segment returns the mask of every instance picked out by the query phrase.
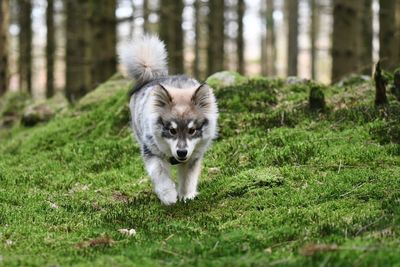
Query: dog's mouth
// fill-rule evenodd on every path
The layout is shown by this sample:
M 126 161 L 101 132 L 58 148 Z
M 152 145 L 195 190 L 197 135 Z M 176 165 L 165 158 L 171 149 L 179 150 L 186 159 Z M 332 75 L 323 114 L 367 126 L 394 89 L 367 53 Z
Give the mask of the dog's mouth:
M 188 159 L 189 158 L 179 158 L 171 157 L 169 160 L 172 165 L 176 165 L 181 163 L 185 163 Z
M 183 163 L 187 161 L 189 159 L 187 157 L 181 158 L 180 157 L 176 158 L 177 161 Z

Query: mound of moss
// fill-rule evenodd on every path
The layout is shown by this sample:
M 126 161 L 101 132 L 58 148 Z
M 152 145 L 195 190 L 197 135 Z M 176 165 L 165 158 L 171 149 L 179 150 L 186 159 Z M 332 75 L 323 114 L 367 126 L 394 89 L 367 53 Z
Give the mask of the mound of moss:
M 220 112 L 220 135 L 205 158 L 198 197 L 192 201 L 171 206 L 162 206 L 154 194 L 129 127 L 128 94 L 131 83 L 117 76 L 48 122 L 26 128 L 19 124 L 10 129 L 0 129 L 0 266 L 151 266 L 167 265 L 176 266 L 266 266 L 270 265 L 301 266 L 329 265 L 340 266 L 394 266 L 400 261 L 398 238 L 400 219 L 400 146 L 398 140 L 399 103 L 393 100 L 383 109 L 375 109 L 369 83 L 346 86 L 323 87 L 327 109 L 322 113 L 309 111 L 310 82 L 289 84 L 282 81 L 263 78 L 247 79 L 236 84 L 216 89 Z M 352 97 L 361 99 L 356 101 L 341 101 Z

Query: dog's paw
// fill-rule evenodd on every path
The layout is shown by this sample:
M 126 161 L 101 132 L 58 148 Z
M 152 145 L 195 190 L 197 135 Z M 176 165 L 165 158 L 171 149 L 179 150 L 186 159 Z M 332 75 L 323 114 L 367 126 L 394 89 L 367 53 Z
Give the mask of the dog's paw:
M 186 202 L 192 200 L 196 197 L 198 193 L 196 191 L 192 191 L 194 192 L 191 192 L 183 194 L 179 194 L 179 200 L 180 200 L 184 202 Z
M 161 201 L 164 205 L 168 205 L 175 204 L 177 201 L 177 193 L 175 188 L 166 188 L 157 193 L 158 196 Z

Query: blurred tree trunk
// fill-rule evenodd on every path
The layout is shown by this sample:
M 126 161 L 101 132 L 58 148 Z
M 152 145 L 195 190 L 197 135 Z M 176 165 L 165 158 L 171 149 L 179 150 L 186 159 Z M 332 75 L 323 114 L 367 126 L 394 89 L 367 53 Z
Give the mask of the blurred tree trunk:
M 314 81 L 317 77 L 317 70 L 316 66 L 317 62 L 317 43 L 319 28 L 319 12 L 318 7 L 317 0 L 311 0 L 310 2 L 311 18 L 310 36 L 311 50 L 311 77 Z
M 274 76 L 277 74 L 276 69 L 276 46 L 275 25 L 273 16 L 274 8 L 274 0 L 266 0 L 266 21 L 267 25 L 266 42 L 266 47 L 267 69 L 267 75 Z
M 160 22 L 159 33 L 160 37 L 166 44 L 167 49 L 169 57 L 169 72 L 172 74 L 177 74 L 185 72 L 183 66 L 184 64 L 183 37 L 182 20 L 182 16 L 184 5 L 183 0 L 161 0 L 160 9 Z
M 286 14 L 288 30 L 288 46 L 287 69 L 287 76 L 297 76 L 298 72 L 297 73 L 298 55 L 298 19 L 299 15 L 298 13 L 299 5 L 298 0 L 292 0 L 288 1 L 285 1 L 287 10 Z
M 372 5 L 372 0 L 363 0 L 363 9 L 361 17 L 362 29 L 361 35 L 362 41 L 361 39 L 360 56 L 360 69 L 363 74 L 368 75 L 372 75 L 372 60 L 373 46 L 372 48 L 373 42 L 373 28 Z
M 199 78 L 200 76 L 200 45 L 201 23 L 200 18 L 201 0 L 195 0 L 193 5 L 194 11 L 194 16 L 195 22 L 194 20 L 195 37 L 194 52 L 195 56 L 193 66 L 193 73 L 195 77 Z
M 20 30 L 19 35 L 19 59 L 18 63 L 19 81 L 20 90 L 32 93 L 32 21 L 31 17 L 32 9 L 32 5 L 31 0 L 19 0 L 18 3 L 19 10 L 18 17 Z
M 47 2 L 46 19 L 47 33 L 46 56 L 47 77 L 46 82 L 46 97 L 49 98 L 54 95 L 54 73 L 55 51 L 55 38 L 54 15 L 54 0 L 48 0 Z
M 207 66 L 208 76 L 216 72 L 223 70 L 224 66 L 224 4 L 224 0 L 213 0 L 208 2 L 209 7 L 208 26 L 209 36 L 207 52 Z
M 243 34 L 244 29 L 243 20 L 246 7 L 244 0 L 238 0 L 237 7 L 237 19 L 238 27 L 236 43 L 237 49 L 237 71 L 241 74 L 245 74 L 245 70 L 244 49 L 244 38 Z
M 132 14 L 132 18 L 129 24 L 130 27 L 129 32 L 129 40 L 132 40 L 133 38 L 134 33 L 135 29 L 135 20 L 136 12 L 135 14 L 136 9 L 135 0 L 131 0 L 130 2 L 131 4 Z
M 143 13 L 143 18 L 144 22 L 143 25 L 143 29 L 145 33 L 149 33 L 151 31 L 150 27 L 149 18 L 150 11 L 149 6 L 149 0 L 143 0 L 143 7 L 142 5 Z
M 9 0 L 0 0 L 0 96 L 4 94 L 8 89 L 9 76 L 8 55 L 8 37 L 9 15 Z
M 400 43 L 400 0 L 396 0 L 396 33 L 397 43 Z M 397 58 L 397 62 L 400 62 L 400 49 L 398 49 Z M 400 99 L 399 100 L 400 102 Z
M 362 1 L 334 0 L 334 5 L 333 16 L 334 18 L 332 40 L 332 71 L 331 78 L 332 82 L 336 82 L 345 76 L 358 71 L 360 56 L 359 50 L 361 39 L 361 15 L 363 3 Z
M 207 61 L 207 68 L 208 76 L 218 71 L 223 70 L 224 66 L 224 17 L 224 0 L 214 0 L 208 2 L 210 12 L 208 16 L 208 34 Z
M 396 67 L 396 65 L 399 65 L 398 58 L 399 42 L 400 38 L 396 34 L 396 0 L 380 0 L 379 2 L 380 6 L 379 17 L 380 28 L 379 35 L 380 48 L 379 55 L 383 69 L 388 69 L 386 70 L 393 71 Z
M 89 22 L 91 38 L 89 39 L 91 59 L 90 61 L 92 70 L 91 71 L 91 79 L 92 85 L 90 89 L 94 88 L 109 78 L 116 73 L 117 56 L 116 55 L 116 18 L 115 14 L 116 6 L 116 0 L 99 1 L 97 0 L 90 0 Z
M 66 95 L 69 100 L 73 102 L 85 95 L 91 89 L 92 81 L 91 83 L 90 40 L 91 36 L 88 22 L 89 4 L 89 0 L 65 0 L 66 8 L 66 87 Z M 104 66 L 96 66 L 100 68 Z

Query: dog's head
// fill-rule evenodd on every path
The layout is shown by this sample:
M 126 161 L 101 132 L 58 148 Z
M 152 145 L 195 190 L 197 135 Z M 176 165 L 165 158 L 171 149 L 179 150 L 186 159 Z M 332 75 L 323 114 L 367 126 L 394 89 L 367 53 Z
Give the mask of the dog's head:
M 169 148 L 169 153 L 179 162 L 185 162 L 189 160 L 197 148 L 212 138 L 215 133 L 215 128 L 217 113 L 217 107 L 215 98 L 210 87 L 205 84 L 191 88 L 175 88 L 166 86 L 159 84 L 153 91 L 153 104 L 157 117 L 156 128 L 159 135 L 159 140 L 164 141 L 164 146 Z

